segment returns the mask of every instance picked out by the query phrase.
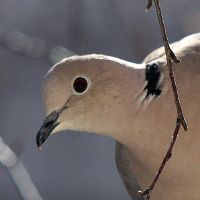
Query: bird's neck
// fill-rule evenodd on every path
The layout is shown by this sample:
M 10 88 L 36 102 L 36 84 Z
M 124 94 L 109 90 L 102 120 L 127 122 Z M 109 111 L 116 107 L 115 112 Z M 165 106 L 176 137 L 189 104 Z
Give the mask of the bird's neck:
M 161 93 L 160 97 L 151 101 L 145 109 L 140 109 L 136 117 L 132 119 L 132 124 L 123 130 L 120 136 L 115 138 L 126 147 L 128 153 L 127 162 L 130 169 L 129 170 L 136 178 L 141 188 L 145 188 L 149 186 L 155 175 L 169 146 L 174 129 L 177 115 L 173 94 L 169 78 L 166 78 L 165 85 L 169 85 L 167 89 Z M 179 134 L 180 136 L 177 141 L 173 152 L 173 156 L 167 164 L 167 168 L 164 172 L 159 180 L 159 184 L 156 186 L 157 190 L 162 190 L 167 192 L 169 188 L 171 195 L 173 191 L 174 199 L 181 199 L 176 197 L 177 191 L 183 187 L 186 187 L 187 182 L 184 180 L 187 176 L 187 180 L 190 184 L 190 188 L 187 184 L 187 191 L 194 192 L 198 190 L 200 178 L 194 171 L 198 170 L 199 160 L 199 156 L 195 159 L 190 155 L 196 156 L 199 149 L 198 143 L 200 136 L 198 132 L 200 125 L 198 121 L 198 117 L 200 112 L 198 108 L 199 103 L 199 93 L 196 92 L 199 85 L 199 78 L 195 73 L 191 80 L 190 74 L 187 69 L 180 69 L 176 69 L 177 78 L 176 78 L 182 102 L 182 106 L 189 125 L 190 125 L 189 132 L 192 134 L 187 135 L 182 133 L 184 132 L 182 127 Z M 193 164 L 192 170 L 188 167 L 188 162 Z M 191 105 L 191 96 L 193 102 Z M 130 118 L 129 124 L 131 124 L 131 120 Z M 183 160 L 187 160 L 187 162 L 183 162 Z M 193 86 L 191 89 L 191 82 Z
M 125 123 L 119 128 L 116 139 L 123 144 L 132 152 L 136 155 L 141 155 L 140 152 L 143 152 L 144 156 L 144 160 L 149 159 L 149 155 L 157 155 L 158 152 L 163 152 L 162 155 L 166 150 L 172 135 L 175 126 L 176 118 L 176 109 L 174 103 L 174 98 L 171 90 L 167 95 L 161 96 L 157 99 L 153 99 L 145 108 L 142 106 L 137 110 L 135 116 L 126 118 L 126 125 Z M 166 104 L 166 98 L 168 99 Z M 130 106 L 128 109 L 131 110 Z M 159 141 L 163 141 L 162 143 Z M 146 156 L 145 154 L 146 151 Z
M 149 153 L 157 152 L 157 149 L 161 149 L 164 147 L 160 143 L 161 136 L 163 141 L 169 141 L 175 124 L 174 123 L 176 120 L 176 110 L 174 102 L 174 98 L 171 87 L 168 74 L 167 72 L 164 72 L 164 81 L 161 93 L 158 97 L 149 95 L 151 96 L 145 98 L 145 69 L 141 69 L 137 70 L 133 70 L 134 73 L 128 72 L 127 77 L 129 76 L 132 78 L 127 78 L 127 83 L 122 85 L 129 85 L 129 90 L 127 93 L 127 86 L 123 86 L 126 87 L 121 90 L 126 92 L 120 95 L 124 97 L 123 104 L 117 105 L 115 110 L 113 112 L 113 120 L 116 120 L 118 122 L 114 125 L 108 123 L 107 131 L 108 135 L 112 137 L 118 141 L 123 144 L 131 151 L 137 152 L 137 150 L 145 150 Z M 152 148 L 153 145 L 156 148 Z M 165 127 L 165 130 L 162 128 Z
M 149 102 L 141 102 L 136 111 L 135 112 L 134 107 L 130 103 L 125 109 L 125 113 L 129 113 L 121 122 L 116 128 L 115 133 L 110 133 L 110 135 L 125 146 L 129 154 L 129 158 L 128 159 L 131 164 L 131 171 L 139 172 L 137 178 L 141 187 L 145 187 L 146 184 L 151 182 L 153 177 L 159 166 L 167 149 L 170 142 L 173 131 L 175 126 L 176 118 L 176 109 L 174 103 L 174 99 L 172 91 L 170 87 L 169 81 L 167 79 L 169 87 L 164 89 L 159 97 L 153 99 Z M 142 84 L 140 88 L 143 88 Z

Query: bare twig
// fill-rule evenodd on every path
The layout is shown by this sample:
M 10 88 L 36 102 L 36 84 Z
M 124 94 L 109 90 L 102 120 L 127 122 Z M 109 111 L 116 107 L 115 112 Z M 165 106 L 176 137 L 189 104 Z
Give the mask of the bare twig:
M 180 102 L 177 88 L 176 84 L 175 77 L 172 65 L 172 63 L 171 58 L 175 63 L 179 63 L 180 61 L 181 60 L 177 59 L 174 53 L 171 49 L 169 45 L 168 39 L 166 33 L 166 31 L 162 17 L 160 5 L 159 0 L 154 0 L 155 5 L 160 27 L 162 36 L 165 49 L 165 51 L 169 73 L 171 80 L 172 87 L 174 95 L 178 118 L 183 127 L 185 131 L 188 129 L 186 121 L 183 115 L 183 114 Z
M 153 1 L 154 1 L 155 6 L 161 32 L 166 56 L 168 69 L 174 95 L 175 102 L 177 111 L 177 120 L 175 129 L 169 146 L 165 156 L 161 164 L 157 173 L 150 186 L 150 187 L 143 191 L 139 191 L 142 195 L 146 197 L 146 199 L 150 199 L 151 198 L 151 194 L 165 166 L 167 161 L 171 158 L 172 154 L 172 151 L 178 135 L 180 128 L 181 124 L 186 132 L 188 129 L 187 123 L 184 117 L 182 110 L 178 92 L 176 84 L 175 77 L 172 65 L 172 59 L 175 63 L 179 63 L 180 61 L 171 49 L 169 45 L 169 44 L 163 19 L 161 11 L 160 4 L 159 0 L 148 0 L 147 10 L 148 8 L 149 10 L 152 6 Z

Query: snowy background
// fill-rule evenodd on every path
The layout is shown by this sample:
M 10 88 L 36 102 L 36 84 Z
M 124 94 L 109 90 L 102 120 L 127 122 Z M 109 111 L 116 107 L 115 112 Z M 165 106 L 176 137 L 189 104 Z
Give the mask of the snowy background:
M 162 44 L 158 23 L 154 9 L 145 12 L 146 1 L 137 0 L 37 0 L 0 0 L 0 90 L 1 94 L 0 107 L 0 121 L 1 125 L 0 140 L 0 200 L 39 200 L 39 194 L 43 200 L 123 200 L 130 200 L 116 169 L 114 155 L 114 140 L 92 134 L 65 132 L 52 136 L 45 144 L 41 152 L 36 148 L 35 137 L 45 115 L 40 94 L 40 88 L 43 77 L 49 68 L 57 61 L 65 56 L 76 54 L 102 53 L 114 56 L 134 62 L 141 62 L 145 55 Z M 179 39 L 186 35 L 200 31 L 200 0 L 161 0 L 168 35 L 171 42 Z M 15 157 L 6 144 L 11 148 L 22 161 L 38 191 L 38 197 L 34 196 L 20 162 L 16 163 Z M 13 181 L 12 176 L 16 178 L 21 187 L 28 197 L 22 197 Z

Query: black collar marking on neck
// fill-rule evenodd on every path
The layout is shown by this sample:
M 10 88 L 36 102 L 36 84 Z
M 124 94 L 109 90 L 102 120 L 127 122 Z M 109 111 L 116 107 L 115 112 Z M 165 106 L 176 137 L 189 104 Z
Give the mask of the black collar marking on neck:
M 146 66 L 145 75 L 145 79 L 147 83 L 144 89 L 145 92 L 146 90 L 146 94 L 145 99 L 146 99 L 151 95 L 157 97 L 161 94 L 162 91 L 160 87 L 161 87 L 160 81 L 161 75 L 161 68 L 157 65 L 159 64 L 153 63 L 151 64 L 147 64 Z

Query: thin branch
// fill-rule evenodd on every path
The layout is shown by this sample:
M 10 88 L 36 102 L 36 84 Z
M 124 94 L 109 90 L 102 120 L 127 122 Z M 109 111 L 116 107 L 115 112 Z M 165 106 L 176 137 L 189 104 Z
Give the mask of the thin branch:
M 160 4 L 159 0 L 149 0 L 148 1 L 147 9 L 151 9 L 153 1 L 154 1 L 155 6 L 161 32 L 166 56 L 168 69 L 174 95 L 175 102 L 177 111 L 177 120 L 175 129 L 170 144 L 163 160 L 156 175 L 151 184 L 149 188 L 148 188 L 143 191 L 138 191 L 148 200 L 151 198 L 151 194 L 167 162 L 171 157 L 172 155 L 172 151 L 178 135 L 180 128 L 181 124 L 186 132 L 188 129 L 187 123 L 184 117 L 182 110 L 178 92 L 176 84 L 175 77 L 172 64 L 172 59 L 175 63 L 179 63 L 180 61 L 171 49 L 169 45 L 169 44 L 163 19 L 161 11 Z
M 161 10 L 159 0 L 154 0 L 155 5 L 158 18 L 161 31 L 163 41 L 165 49 L 165 51 L 167 62 L 168 69 L 171 80 L 172 87 L 174 95 L 175 101 L 178 117 L 185 131 L 187 131 L 188 127 L 187 128 L 187 123 L 183 115 L 183 114 L 180 101 L 175 79 L 174 71 L 173 70 L 171 58 L 175 63 L 180 63 L 180 60 L 176 58 L 175 54 L 174 53 L 171 49 L 169 45 L 169 44 L 163 19 L 161 12 Z

